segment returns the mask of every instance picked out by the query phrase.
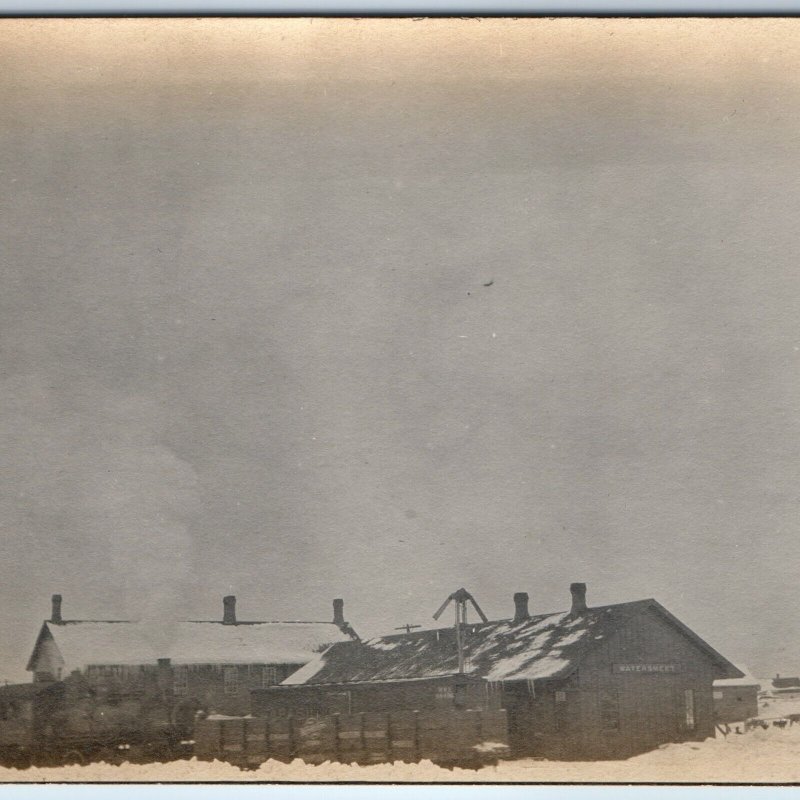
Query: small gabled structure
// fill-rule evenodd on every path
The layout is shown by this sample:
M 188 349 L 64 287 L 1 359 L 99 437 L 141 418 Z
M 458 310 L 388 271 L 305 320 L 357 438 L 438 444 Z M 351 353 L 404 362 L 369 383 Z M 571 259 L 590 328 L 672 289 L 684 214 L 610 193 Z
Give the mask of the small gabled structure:
M 43 623 L 27 665 L 35 682 L 44 683 L 61 680 L 76 672 L 81 673 L 92 686 L 102 693 L 141 691 L 155 682 L 172 701 L 193 711 L 200 709 L 222 713 L 245 713 L 249 711 L 250 689 L 279 683 L 331 644 L 355 640 L 357 636 L 344 618 L 342 600 L 334 600 L 333 621 L 239 621 L 236 616 L 236 597 L 223 598 L 223 617 L 218 621 L 126 620 L 64 620 L 61 613 L 61 595 L 53 595 L 51 618 Z
M 742 677 L 715 680 L 713 686 L 713 697 L 715 717 L 716 722 L 723 724 L 741 722 L 758 716 L 758 693 L 761 687 L 759 682 L 746 667 L 741 667 Z
M 458 708 L 506 708 L 510 741 L 515 754 L 551 757 L 619 757 L 656 746 L 664 742 L 704 738 L 713 734 L 712 681 L 740 677 L 743 673 L 653 599 L 589 608 L 585 602 L 585 584 L 573 584 L 570 611 L 529 616 L 526 593 L 516 593 L 513 619 L 462 625 L 463 673 L 460 669 L 455 629 L 435 629 L 333 645 L 274 688 L 254 692 L 253 711 L 258 714 L 294 714 Z

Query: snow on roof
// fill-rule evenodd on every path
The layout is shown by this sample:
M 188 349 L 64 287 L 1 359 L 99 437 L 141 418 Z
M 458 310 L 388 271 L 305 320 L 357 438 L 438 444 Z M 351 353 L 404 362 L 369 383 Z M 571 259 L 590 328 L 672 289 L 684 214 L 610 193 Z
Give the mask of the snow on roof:
M 464 626 L 465 673 L 491 681 L 528 680 L 559 677 L 569 672 L 587 647 L 607 638 L 634 609 L 637 604 L 623 604 L 588 610 L 586 614 L 574 617 L 565 612 L 532 617 L 522 622 L 504 621 Z M 438 629 L 380 637 L 362 642 L 351 642 L 332 646 L 285 680 L 284 685 L 432 678 L 455 674 L 458 668 L 454 629 Z
M 608 639 L 634 616 L 645 611 L 654 611 L 695 643 L 715 664 L 721 675 L 738 675 L 739 671 L 653 599 L 592 608 L 577 617 L 565 612 L 535 616 L 518 623 L 508 620 L 463 626 L 466 675 L 492 681 L 531 680 L 563 677 L 570 673 L 588 650 Z M 363 641 L 334 644 L 285 680 L 281 685 L 348 683 L 433 678 L 457 674 L 458 659 L 454 628 L 396 634 Z
M 303 664 L 330 644 L 352 640 L 351 636 L 331 622 L 267 622 L 226 625 L 219 622 L 164 621 L 112 622 L 74 621 L 61 624 L 45 623 L 45 629 L 55 644 L 68 671 L 92 665 L 126 665 L 155 664 L 159 658 L 170 658 L 173 664 L 238 663 Z M 35 660 L 36 650 L 30 661 Z
M 317 653 L 334 643 L 351 641 L 352 637 L 333 623 L 317 622 L 277 622 L 241 625 L 196 622 L 181 624 L 168 654 L 174 663 L 279 663 L 292 664 L 305 663 Z
M 48 633 L 63 660 L 66 672 L 82 668 L 92 663 L 111 664 L 141 664 L 155 661 L 156 657 L 140 626 L 129 622 L 100 622 L 89 621 L 60 624 L 45 623 L 45 642 Z
M 739 678 L 719 679 L 714 681 L 713 686 L 715 687 L 732 687 L 753 686 L 760 687 L 762 682 L 754 677 L 748 668 L 741 666 L 739 668 L 742 673 L 744 673 L 743 677 Z

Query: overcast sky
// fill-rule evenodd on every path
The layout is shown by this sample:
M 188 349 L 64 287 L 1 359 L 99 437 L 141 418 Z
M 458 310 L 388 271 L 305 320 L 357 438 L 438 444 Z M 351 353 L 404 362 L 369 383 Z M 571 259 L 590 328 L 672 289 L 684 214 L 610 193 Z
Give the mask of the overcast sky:
M 0 677 L 19 680 L 52 592 L 62 592 L 66 618 L 147 616 L 222 617 L 221 595 L 237 594 L 240 619 L 330 619 L 332 597 L 344 597 L 346 615 L 359 632 L 373 635 L 408 622 L 426 625 L 445 596 L 463 584 L 493 619 L 513 614 L 512 592 L 528 591 L 532 613 L 568 608 L 570 581 L 586 581 L 590 605 L 654 597 L 728 657 L 763 675 L 800 672 L 800 612 L 797 607 L 800 452 L 799 228 L 800 33 L 794 21 L 483 22 L 117 21 L 5 21 L 0 29 L 0 520 L 4 556 L 0 560 Z

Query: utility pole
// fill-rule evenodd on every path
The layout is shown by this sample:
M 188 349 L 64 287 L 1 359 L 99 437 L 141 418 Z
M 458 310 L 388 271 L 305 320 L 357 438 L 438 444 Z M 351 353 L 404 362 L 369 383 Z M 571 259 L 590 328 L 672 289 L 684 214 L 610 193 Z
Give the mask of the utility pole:
M 410 633 L 412 629 L 420 628 L 422 625 L 412 624 L 407 624 L 401 626 L 393 628 L 396 630 L 405 630 L 406 633 Z
M 458 674 L 464 674 L 464 657 L 461 624 L 462 626 L 462 616 L 465 616 L 466 612 L 466 608 L 462 607 L 462 603 L 456 601 L 455 606 L 455 627 L 457 648 L 458 660 Z

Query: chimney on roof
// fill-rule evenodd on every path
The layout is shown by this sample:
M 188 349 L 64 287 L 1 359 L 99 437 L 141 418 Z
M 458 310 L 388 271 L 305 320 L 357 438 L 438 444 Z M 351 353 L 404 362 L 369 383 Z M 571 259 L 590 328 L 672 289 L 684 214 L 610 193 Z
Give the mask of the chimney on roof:
M 570 590 L 572 597 L 570 616 L 581 616 L 587 611 L 586 598 L 586 590 L 587 588 L 585 583 L 572 583 L 570 586 Z
M 513 595 L 515 607 L 514 623 L 518 623 L 528 619 L 529 617 L 528 605 L 529 597 L 527 593 L 523 592 L 518 592 Z
M 236 624 L 236 596 L 231 595 L 223 597 L 223 624 Z
M 50 622 L 56 624 L 61 624 L 63 621 L 61 612 L 62 600 L 62 596 L 59 594 L 53 594 L 51 598 L 51 613 Z
M 343 599 L 338 598 L 333 600 L 333 624 L 337 625 L 340 628 L 346 624 L 344 616 L 344 603 Z

